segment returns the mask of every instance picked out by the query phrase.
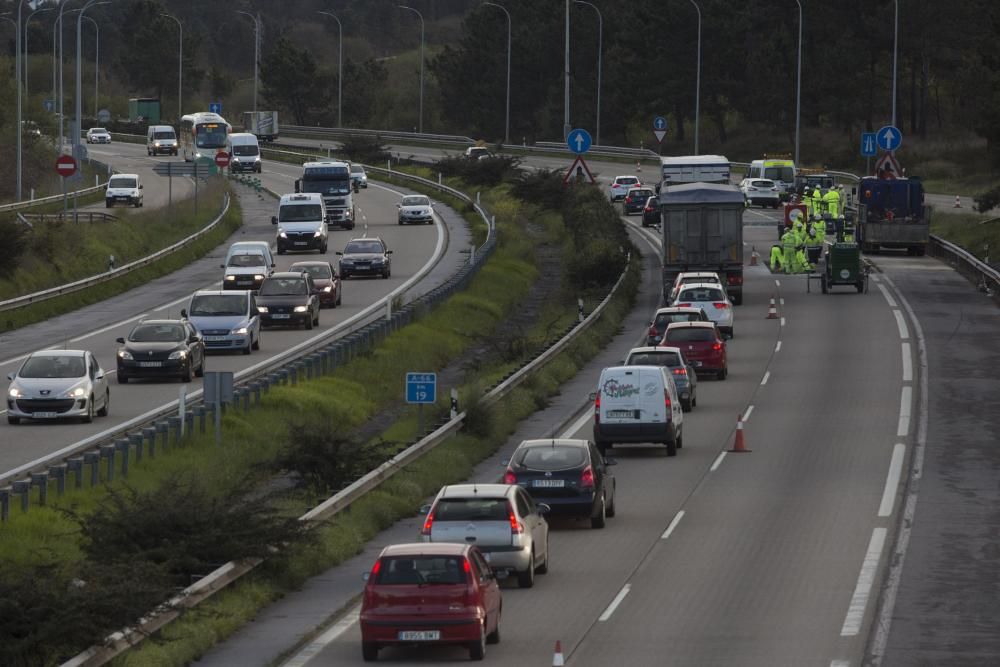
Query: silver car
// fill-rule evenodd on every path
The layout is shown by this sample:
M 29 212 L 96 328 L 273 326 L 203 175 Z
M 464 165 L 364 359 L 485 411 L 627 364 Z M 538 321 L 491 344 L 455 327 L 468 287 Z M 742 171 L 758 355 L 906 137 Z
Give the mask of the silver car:
M 548 570 L 548 524 L 543 516 L 550 508 L 544 504 L 536 504 L 529 494 L 517 485 L 497 484 L 461 484 L 442 487 L 430 508 L 424 508 L 426 515 L 419 541 L 473 544 L 479 548 L 494 569 L 516 573 L 520 587 L 533 587 L 535 573 L 545 574 Z
M 734 332 L 734 318 L 733 307 L 731 302 L 722 286 L 716 283 L 684 283 L 671 304 L 676 307 L 688 307 L 699 308 L 704 311 L 709 320 L 715 323 L 722 334 L 732 339 Z
M 397 205 L 399 209 L 398 214 L 398 223 L 401 225 L 411 223 L 425 223 L 429 224 L 433 223 L 433 219 L 434 209 L 433 204 L 427 196 L 421 195 L 408 195 L 403 197 L 402 201 Z
M 362 165 L 358 164 L 352 164 L 350 167 L 350 172 L 352 183 L 358 187 L 368 189 L 368 182 L 367 175 Z
M 88 423 L 92 422 L 95 415 L 107 416 L 110 404 L 110 392 L 105 373 L 91 352 L 82 350 L 46 350 L 33 353 L 25 361 L 17 372 L 7 375 L 10 382 L 7 398 L 8 424 L 18 424 L 22 419 L 45 420 L 77 417 Z

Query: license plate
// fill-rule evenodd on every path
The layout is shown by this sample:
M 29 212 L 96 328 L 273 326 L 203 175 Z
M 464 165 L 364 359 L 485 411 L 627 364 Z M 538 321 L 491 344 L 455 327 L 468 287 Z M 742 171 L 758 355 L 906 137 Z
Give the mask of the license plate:
M 435 641 L 440 639 L 440 631 L 436 630 L 429 631 L 399 631 L 398 636 L 400 641 Z
M 140 367 L 162 367 L 163 363 L 160 361 L 142 361 L 138 363 Z
M 609 410 L 607 414 L 607 418 L 616 418 L 620 419 L 633 418 L 635 413 L 631 410 Z
M 296 241 L 294 244 L 294 245 L 299 246 L 303 246 L 308 245 L 308 242 L 302 241 Z
M 549 488 L 556 487 L 564 487 L 565 483 L 564 479 L 537 479 L 533 480 L 532 487 L 545 487 Z
M 204 339 L 207 342 L 217 342 L 226 340 L 226 336 L 205 336 Z
M 32 416 L 36 418 L 54 418 L 58 416 L 58 413 L 54 412 L 34 412 Z
M 274 319 L 289 319 L 291 315 L 287 314 L 275 314 L 271 316 Z
M 703 364 L 703 362 L 699 361 L 695 360 L 697 361 L 693 361 L 693 365 L 696 367 L 701 367 Z

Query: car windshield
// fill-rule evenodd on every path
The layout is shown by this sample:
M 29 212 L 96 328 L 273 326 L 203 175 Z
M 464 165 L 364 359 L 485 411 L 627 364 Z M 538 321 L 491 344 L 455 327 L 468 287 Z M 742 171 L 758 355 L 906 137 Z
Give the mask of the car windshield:
M 310 178 L 301 180 L 301 191 L 305 193 L 316 193 L 328 195 L 340 195 L 350 193 L 351 186 L 348 174 L 344 179 L 325 178 Z
M 632 198 L 648 198 L 652 194 L 652 190 L 642 189 L 635 189 L 628 193 Z
M 671 323 L 679 322 L 698 321 L 701 319 L 697 313 L 678 312 L 672 313 L 665 313 L 657 315 L 653 325 L 657 328 L 661 330 Z
M 305 295 L 307 292 L 307 286 L 305 280 L 298 278 L 269 278 L 263 282 L 259 291 L 260 296 L 272 296 Z
M 586 453 L 584 447 L 553 444 L 543 446 L 527 447 L 515 454 L 515 461 L 517 465 L 525 468 L 548 471 L 568 469 L 578 467 L 586 461 Z
M 434 521 L 460 521 L 464 522 L 473 521 L 506 521 L 509 515 L 508 510 L 508 504 L 506 498 L 489 498 L 476 497 L 472 498 L 443 498 L 438 501 L 433 510 Z
M 345 249 L 345 254 L 367 254 L 371 253 L 380 254 L 384 251 L 381 245 L 378 241 L 359 241 L 349 243 Z
M 233 154 L 237 156 L 253 156 L 259 154 L 259 149 L 257 145 L 251 144 L 246 144 L 242 145 L 233 145 Z
M 402 206 L 428 206 L 430 202 L 428 198 L 424 196 L 407 196 L 402 199 Z
M 751 181 L 750 185 L 754 187 L 763 188 L 769 188 L 774 187 L 773 181 L 767 180 L 755 180 Z
M 464 584 L 466 580 L 462 556 L 442 556 L 420 555 L 419 556 L 387 557 L 380 560 L 377 574 L 374 583 L 380 585 Z
M 227 133 L 227 129 L 225 125 L 217 123 L 204 123 L 197 126 L 196 131 L 196 146 L 202 148 L 222 148 L 226 146 Z
M 691 327 L 689 328 L 681 328 L 672 330 L 668 330 L 666 335 L 668 342 L 705 342 L 714 341 L 716 337 L 714 331 L 706 327 Z
M 631 177 L 626 178 L 620 178 L 617 180 L 617 184 L 626 186 L 633 185 L 638 183 L 638 179 Z
M 83 377 L 86 372 L 86 365 L 82 356 L 45 356 L 32 356 L 25 362 L 18 374 L 21 378 L 74 378 Z
M 198 295 L 193 298 L 190 307 L 190 316 L 232 316 L 245 315 L 247 311 L 247 296 L 242 294 L 229 294 L 225 295 Z
M 137 187 L 136 179 L 130 178 L 115 177 L 109 180 L 108 187 L 112 188 L 133 189 Z
M 312 276 L 314 280 L 319 279 L 330 279 L 332 276 L 331 268 L 325 264 L 319 264 L 303 265 L 295 264 L 290 267 L 289 271 L 303 271 L 308 273 Z
M 279 209 L 279 222 L 285 222 L 317 221 L 322 219 L 322 213 L 320 204 L 294 204 L 292 205 L 282 205 Z
M 185 340 L 186 336 L 184 327 L 174 324 L 140 324 L 133 329 L 128 338 L 129 341 L 138 342 L 179 342 Z
M 769 179 L 791 183 L 794 179 L 794 169 L 789 166 L 784 166 L 782 167 L 766 167 L 764 170 L 764 176 Z
M 92 128 L 91 131 L 92 134 L 108 134 L 108 131 L 104 128 Z
M 159 131 L 154 133 L 154 140 L 173 140 L 176 138 L 174 132 L 170 131 Z
M 227 265 L 230 267 L 260 267 L 265 266 L 265 260 L 263 255 L 254 253 L 249 254 L 239 254 L 231 256 Z
M 363 167 L 360 165 L 352 165 L 350 168 L 350 172 L 356 174 L 363 174 L 365 173 Z
M 636 353 L 629 356 L 625 365 L 643 365 L 673 367 L 679 367 L 681 364 L 679 355 L 677 353 L 668 351 L 659 351 L 655 352 L 648 352 Z
M 678 297 L 680 301 L 701 302 L 716 302 L 726 300 L 720 289 L 706 288 L 689 288 L 682 291 Z

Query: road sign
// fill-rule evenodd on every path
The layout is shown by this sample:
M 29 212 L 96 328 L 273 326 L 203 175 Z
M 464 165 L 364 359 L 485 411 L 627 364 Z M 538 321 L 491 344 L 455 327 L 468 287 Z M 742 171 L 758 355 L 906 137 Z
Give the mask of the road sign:
M 666 118 L 660 116 L 656 116 L 653 121 L 653 132 L 657 142 L 663 143 L 662 141 L 667 132 L 668 127 Z
M 220 151 L 215 154 L 214 161 L 215 165 L 220 169 L 226 168 L 230 163 L 230 156 L 228 152 L 224 151 Z
M 97 113 L 97 120 L 102 123 L 108 123 L 111 119 L 111 112 L 107 109 L 100 109 Z
M 221 115 L 222 113 L 222 102 L 210 102 L 209 105 L 209 112 Z
M 574 129 L 569 134 L 567 138 L 567 144 L 570 150 L 576 154 L 580 155 L 588 151 L 592 144 L 592 139 L 588 132 L 582 129 Z
M 195 171 L 197 176 L 206 177 L 209 175 L 213 175 L 217 172 L 215 160 L 211 157 L 203 156 L 196 159 L 195 162 L 196 167 Z
M 894 180 L 903 177 L 902 168 L 892 152 L 888 152 L 879 157 L 875 164 L 875 173 L 880 179 L 887 180 Z
M 898 128 L 891 126 L 883 126 L 877 133 L 877 139 L 878 147 L 884 151 L 891 152 L 898 150 L 902 141 L 902 135 Z
M 72 176 L 77 172 L 77 163 L 76 159 L 69 155 L 59 155 L 56 161 L 55 167 L 57 174 L 65 178 Z
M 580 181 L 585 178 L 589 180 L 590 184 L 595 184 L 596 180 L 587 165 L 582 156 L 578 155 L 575 159 L 570 168 L 566 173 L 563 179 L 563 185 L 565 185 L 572 179 Z
M 871 157 L 877 155 L 876 133 L 863 133 L 861 141 L 861 155 L 865 157 Z
M 44 99 L 43 102 L 43 109 L 47 112 L 51 113 L 55 111 L 55 101 L 52 99 Z
M 428 373 L 408 372 L 406 375 L 406 402 L 413 404 L 432 404 L 436 402 L 436 388 L 437 380 L 436 373 Z

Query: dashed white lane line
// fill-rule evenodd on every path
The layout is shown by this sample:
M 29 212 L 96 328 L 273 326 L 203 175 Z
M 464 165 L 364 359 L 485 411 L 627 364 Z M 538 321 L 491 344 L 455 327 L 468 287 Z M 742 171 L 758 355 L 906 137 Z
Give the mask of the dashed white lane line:
M 776 286 L 780 287 L 781 283 L 780 280 L 776 279 L 775 278 L 775 282 L 774 280 Z
M 901 310 L 893 310 L 893 313 L 896 319 L 900 337 L 903 341 L 909 339 L 909 335 L 908 328 Z
M 830 662 L 830 667 L 850 667 L 850 661 L 846 660 L 834 660 Z
M 785 304 L 785 300 L 782 296 L 779 300 L 780 301 L 780 305 L 784 306 Z
M 685 510 L 680 510 L 675 516 L 664 532 L 661 536 L 661 539 L 665 540 L 669 538 L 672 533 L 676 528 L 685 514 Z
M 877 572 L 887 533 L 887 529 L 883 527 L 875 527 L 873 531 L 852 598 L 840 633 L 842 637 L 855 636 L 859 634 Z
M 897 442 L 894 446 L 886 482 L 878 513 L 878 517 L 887 517 L 891 516 L 901 476 L 902 468 L 905 456 L 905 445 Z
M 761 387 L 762 386 L 766 385 L 769 379 L 770 375 L 770 371 L 766 371 L 760 383 Z
M 782 341 L 778 340 L 775 347 L 775 351 L 776 353 L 780 351 L 782 346 Z
M 301 650 L 288 660 L 282 663 L 281 667 L 302 667 L 308 663 L 321 652 L 324 648 L 346 632 L 359 620 L 360 605 L 357 605 L 345 616 L 311 642 L 305 646 Z
M 748 422 L 752 413 L 754 409 L 754 405 L 749 405 L 745 411 L 742 416 L 742 420 L 744 423 Z
M 786 318 L 783 316 L 780 321 L 780 326 L 784 327 L 786 324 Z
M 631 588 L 631 583 L 626 583 L 598 619 L 598 621 L 603 622 L 609 620 L 617 608 L 628 594 Z
M 908 436 L 911 417 L 912 387 L 907 386 L 902 388 L 901 395 L 899 417 L 897 432 L 897 436 L 902 437 Z
M 883 284 L 878 284 L 877 287 L 882 293 L 891 308 L 898 308 L 898 304 L 889 292 L 887 288 Z
M 587 422 L 593 418 L 593 413 L 590 407 L 572 424 L 565 429 L 557 438 L 564 439 L 571 438 L 578 430 L 584 426 Z
M 726 451 L 722 451 L 715 460 L 710 468 L 710 471 L 714 472 L 720 467 L 727 453 Z
M 911 382 L 913 379 L 913 371 L 911 355 L 911 348 L 910 343 L 906 342 L 901 344 L 902 354 L 902 368 L 903 366 L 902 378 L 903 382 Z

